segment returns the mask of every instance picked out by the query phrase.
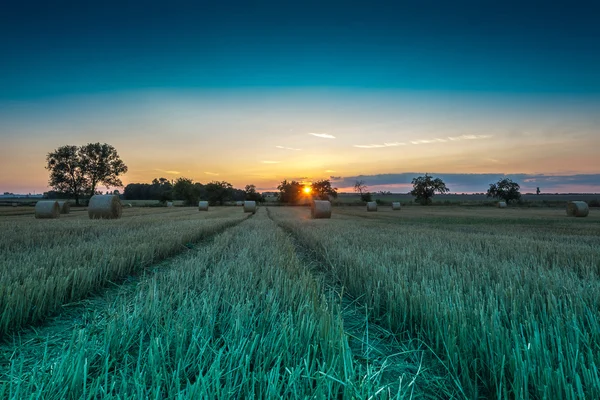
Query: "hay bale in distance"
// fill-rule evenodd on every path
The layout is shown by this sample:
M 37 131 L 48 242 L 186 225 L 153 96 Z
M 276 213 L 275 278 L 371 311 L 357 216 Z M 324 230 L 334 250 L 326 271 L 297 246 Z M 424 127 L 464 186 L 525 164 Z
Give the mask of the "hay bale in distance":
M 173 207 L 173 202 L 168 202 L 166 203 L 167 207 Z
M 91 197 L 88 206 L 88 215 L 90 219 L 117 219 L 121 217 L 122 213 L 122 206 L 118 195 L 95 195 Z
M 53 201 L 38 201 L 35 206 L 35 219 L 55 219 L 60 217 L 60 207 L 57 201 L 51 200 Z
M 567 203 L 566 212 L 567 216 L 580 217 L 584 217 L 588 216 L 589 212 L 589 207 L 587 203 L 583 201 L 572 201 Z
M 399 202 L 392 202 L 392 210 L 401 210 L 401 203 Z
M 311 217 L 314 219 L 322 219 L 331 218 L 331 205 L 330 201 L 324 200 L 313 200 L 311 203 Z
M 199 201 L 198 205 L 199 211 L 208 211 L 209 205 L 208 201 Z
M 58 202 L 60 209 L 60 213 L 63 214 L 69 214 L 70 212 L 70 205 L 68 201 L 58 201 Z
M 505 208 L 507 207 L 507 203 L 503 201 L 499 202 L 497 204 L 498 209 L 499 208 Z
M 244 201 L 243 203 L 243 207 L 244 213 L 248 213 L 250 212 L 254 214 L 255 213 L 257 208 L 256 206 L 256 202 L 254 201 Z
M 244 201 L 236 201 L 235 205 L 238 206 L 242 206 L 244 205 Z
M 367 203 L 367 211 L 377 211 L 377 203 L 373 201 Z

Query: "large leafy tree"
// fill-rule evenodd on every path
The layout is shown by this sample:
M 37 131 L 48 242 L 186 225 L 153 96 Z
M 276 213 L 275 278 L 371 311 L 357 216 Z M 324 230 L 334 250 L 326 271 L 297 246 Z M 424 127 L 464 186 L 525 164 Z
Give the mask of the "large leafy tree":
M 414 200 L 424 205 L 431 204 L 432 198 L 435 193 L 443 194 L 449 192 L 449 190 L 446 186 L 444 182 L 439 178 L 434 178 L 427 174 L 424 176 L 420 176 L 412 180 L 413 190 L 409 193 L 417 199 Z
M 204 189 L 206 194 L 207 199 L 211 205 L 219 204 L 222 205 L 226 201 L 232 197 L 234 190 L 232 184 L 225 181 L 214 181 L 204 185 Z
M 95 194 L 97 185 L 102 184 L 107 187 L 122 187 L 123 185 L 119 176 L 127 172 L 128 168 L 120 158 L 115 148 L 109 144 L 91 143 L 80 147 L 78 152 L 81 160 L 82 168 L 89 180 L 89 195 Z
M 299 200 L 301 195 L 302 195 L 303 185 L 298 182 L 293 180 L 288 182 L 287 180 L 283 180 L 278 186 L 277 188 L 279 191 L 278 198 L 279 202 L 284 203 L 295 203 Z
M 323 200 L 328 200 L 330 197 L 337 198 L 338 194 L 337 192 L 337 188 L 333 188 L 329 179 L 323 179 L 312 183 L 311 188 L 315 198 L 316 197 Z
M 195 185 L 191 178 L 179 177 L 175 182 L 173 186 L 173 192 L 175 196 L 178 200 L 183 200 L 185 205 L 190 206 L 196 206 L 200 198 L 202 186 L 196 183 Z
M 78 206 L 80 198 L 86 194 L 93 195 L 98 185 L 103 184 L 108 187 L 123 187 L 122 183 L 118 176 L 127 172 L 127 167 L 120 158 L 115 148 L 107 144 L 94 143 L 79 147 L 70 145 L 62 146 L 47 154 L 45 168 L 50 171 L 49 186 L 55 190 L 66 194 L 75 199 Z
M 489 185 L 489 188 L 486 193 L 487 197 L 491 197 L 504 200 L 507 204 L 514 200 L 518 201 L 521 197 L 520 190 L 520 185 L 508 178 L 503 178 L 497 182 Z
M 66 194 L 75 199 L 78 206 L 80 198 L 85 195 L 86 190 L 89 185 L 89 180 L 81 166 L 81 162 L 77 146 L 69 145 L 65 145 L 47 154 L 46 160 L 47 164 L 45 168 L 50 171 L 49 184 L 55 191 Z

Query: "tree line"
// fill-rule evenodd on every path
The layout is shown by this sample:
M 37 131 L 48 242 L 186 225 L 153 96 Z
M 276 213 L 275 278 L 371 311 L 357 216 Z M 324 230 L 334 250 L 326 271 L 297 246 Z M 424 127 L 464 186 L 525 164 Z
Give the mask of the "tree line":
M 109 144 L 91 143 L 81 146 L 65 145 L 47 154 L 45 168 L 50 171 L 49 185 L 54 191 L 53 195 L 62 194 L 74 199 L 78 206 L 82 197 L 96 195 L 99 184 L 108 187 L 124 187 L 119 176 L 127 172 L 128 168 L 120 158 L 115 148 Z M 186 205 L 195 205 L 201 200 L 206 200 L 212 205 L 223 204 L 227 201 L 253 200 L 259 202 L 265 202 L 264 196 L 256 191 L 255 185 L 249 183 L 243 190 L 234 188 L 231 183 L 224 181 L 214 181 L 203 184 L 181 176 L 174 183 L 163 177 L 152 180 L 151 184 L 141 183 L 131 183 L 124 188 L 124 198 L 130 200 L 156 200 L 162 202 L 174 200 L 183 200 Z M 337 188 L 333 188 L 329 178 L 313 182 L 309 186 L 294 180 L 283 180 L 278 186 L 278 201 L 282 203 L 297 203 L 303 198 L 329 199 L 338 197 Z M 444 194 L 450 191 L 442 179 L 433 177 L 427 174 L 412 179 L 413 189 L 410 193 L 419 204 L 430 205 L 435 194 Z M 520 185 L 508 178 L 504 178 L 488 186 L 487 196 L 503 200 L 508 202 L 520 200 Z M 354 189 L 366 203 L 373 198 L 364 181 L 360 180 L 354 184 Z

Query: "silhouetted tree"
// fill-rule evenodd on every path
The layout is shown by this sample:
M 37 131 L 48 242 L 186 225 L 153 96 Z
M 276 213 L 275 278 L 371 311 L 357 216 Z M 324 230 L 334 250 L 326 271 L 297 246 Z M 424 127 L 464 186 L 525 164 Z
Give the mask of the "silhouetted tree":
M 119 157 L 115 148 L 107 144 L 94 143 L 79 147 L 71 145 L 62 146 L 47 154 L 45 168 L 50 171 L 49 186 L 58 192 L 62 192 L 75 199 L 76 205 L 79 205 L 80 198 L 86 194 L 95 195 L 97 185 L 102 184 L 113 187 L 123 187 L 122 183 L 118 176 L 127 172 L 127 167 Z
M 256 186 L 252 184 L 245 186 L 245 194 L 244 198 L 245 200 L 254 201 L 261 203 L 265 201 L 264 196 L 256 191 Z
M 115 148 L 108 144 L 94 143 L 90 143 L 79 148 L 80 160 L 82 168 L 89 181 L 89 191 L 90 195 L 94 194 L 98 184 L 102 184 L 108 187 L 122 187 L 123 185 L 118 176 L 127 172 L 128 168 L 120 158 Z
M 514 200 L 519 200 L 521 197 L 519 184 L 515 182 L 508 178 L 503 178 L 494 184 L 490 184 L 486 194 L 488 198 L 491 197 L 501 199 L 508 203 Z
M 446 186 L 444 182 L 439 178 L 433 178 L 427 174 L 424 176 L 422 176 L 412 179 L 413 189 L 410 193 L 412 196 L 416 197 L 415 201 L 423 205 L 431 204 L 432 198 L 435 193 L 443 194 L 449 192 L 449 190 Z
M 277 189 L 279 190 L 278 198 L 279 202 L 284 203 L 295 203 L 299 200 L 301 195 L 302 195 L 303 185 L 296 181 L 290 181 L 284 180 L 278 185 Z
M 328 200 L 330 196 L 336 199 L 338 195 L 337 188 L 332 188 L 331 183 L 329 179 L 325 179 L 323 180 L 319 180 L 312 183 L 312 191 L 314 194 L 313 196 L 318 198 L 322 200 Z
M 372 201 L 372 195 L 367 190 L 367 186 L 363 180 L 357 180 L 354 185 L 354 191 L 360 194 L 361 201 L 368 202 Z
M 193 180 L 185 177 L 178 178 L 173 186 L 173 191 L 175 198 L 179 200 L 183 200 L 185 205 L 190 206 L 196 206 L 199 200 L 200 196 L 200 189 L 197 185 L 193 183 Z
M 233 193 L 233 188 L 231 184 L 227 182 L 223 181 L 214 181 L 204 185 L 204 187 L 206 194 L 207 199 L 211 205 L 219 204 L 221 205 L 232 197 Z

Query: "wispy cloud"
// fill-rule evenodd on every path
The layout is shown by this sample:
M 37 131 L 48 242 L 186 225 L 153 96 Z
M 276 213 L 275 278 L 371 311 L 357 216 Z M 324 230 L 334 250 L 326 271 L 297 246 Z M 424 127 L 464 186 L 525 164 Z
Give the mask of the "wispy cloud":
M 154 171 L 163 172 L 169 174 L 178 175 L 182 173 L 179 171 L 170 170 L 154 169 Z
M 263 161 L 262 162 L 262 163 L 267 164 L 276 164 L 280 163 L 280 161 L 276 161 L 267 160 Z
M 354 147 L 361 148 L 377 148 L 394 147 L 406 145 L 406 143 L 398 142 L 393 142 L 391 143 L 376 144 L 364 145 L 354 145 Z
M 329 170 L 325 170 L 325 172 L 332 173 L 337 172 L 334 170 L 327 169 Z
M 440 143 L 444 143 L 450 141 L 472 140 L 479 139 L 484 139 L 493 137 L 493 135 L 463 135 L 459 136 L 443 138 L 426 139 L 416 140 L 410 141 L 411 144 L 416 145 L 425 144 Z M 360 145 L 354 145 L 353 147 L 370 149 L 373 148 L 381 148 L 401 146 L 406 145 L 406 143 L 398 142 L 393 142 L 389 143 L 378 144 Z
M 295 148 L 288 147 L 282 146 L 275 146 L 276 148 L 288 150 L 299 151 L 303 149 Z
M 309 133 L 309 135 L 311 135 L 322 138 L 331 139 L 335 139 L 335 136 L 325 133 Z
M 209 172 L 205 172 L 207 171 L 203 172 L 208 175 L 215 176 L 221 175 L 219 173 Z
M 452 137 L 448 137 L 449 140 L 454 141 L 465 140 L 469 140 L 484 139 L 493 137 L 493 135 L 460 135 L 462 136 Z
M 440 143 L 447 142 L 447 140 L 445 139 L 436 138 L 434 139 L 429 139 L 421 140 L 411 141 L 411 143 L 416 145 L 421 144 Z

